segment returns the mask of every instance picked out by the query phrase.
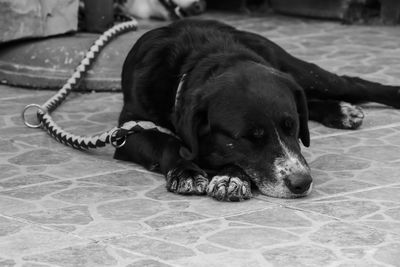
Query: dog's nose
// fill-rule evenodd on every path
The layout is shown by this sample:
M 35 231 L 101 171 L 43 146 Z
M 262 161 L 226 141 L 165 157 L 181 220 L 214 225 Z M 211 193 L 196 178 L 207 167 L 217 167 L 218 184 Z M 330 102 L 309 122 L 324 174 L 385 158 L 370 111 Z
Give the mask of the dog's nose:
M 188 9 L 187 11 L 191 14 L 194 15 L 200 14 L 205 11 L 206 6 L 206 2 L 203 0 L 198 0 L 200 1 L 195 1 Z
M 285 178 L 285 183 L 286 185 L 292 193 L 297 194 L 302 194 L 306 192 L 310 188 L 312 181 L 312 179 L 310 175 L 306 174 L 292 174 Z

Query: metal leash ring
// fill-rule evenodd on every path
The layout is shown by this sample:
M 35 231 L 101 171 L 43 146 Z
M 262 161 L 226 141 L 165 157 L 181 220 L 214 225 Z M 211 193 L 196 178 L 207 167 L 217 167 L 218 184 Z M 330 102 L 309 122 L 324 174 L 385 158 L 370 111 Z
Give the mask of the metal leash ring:
M 118 148 L 120 148 L 125 145 L 127 138 L 127 136 L 125 135 L 123 136 L 123 140 L 119 145 L 118 142 L 119 140 L 117 138 L 118 132 L 121 131 L 121 128 L 118 128 L 112 132 L 110 136 L 110 143 L 113 147 Z
M 37 128 L 41 127 L 42 123 L 40 120 L 38 124 L 32 124 L 28 122 L 25 116 L 25 114 L 27 110 L 32 108 L 36 108 L 42 112 L 42 113 L 46 113 L 46 112 L 43 108 L 43 107 L 37 104 L 30 104 L 28 105 L 27 106 L 26 105 L 21 114 L 22 119 L 25 125 L 30 128 Z

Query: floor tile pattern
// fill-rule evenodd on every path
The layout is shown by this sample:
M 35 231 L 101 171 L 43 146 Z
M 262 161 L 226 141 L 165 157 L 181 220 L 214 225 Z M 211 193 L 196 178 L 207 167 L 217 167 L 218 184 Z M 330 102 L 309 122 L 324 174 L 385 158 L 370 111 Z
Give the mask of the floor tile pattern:
M 311 121 L 312 147 L 303 151 L 311 167 L 315 181 L 314 191 L 309 197 L 292 200 L 276 199 L 260 195 L 240 203 L 225 203 L 201 196 L 183 196 L 167 193 L 163 176 L 145 170 L 135 164 L 112 160 L 113 149 L 109 147 L 89 152 L 75 151 L 54 141 L 44 132 L 24 127 L 19 114 L 25 104 L 42 103 L 54 93 L 47 91 L 36 91 L 0 86 L 0 266 L 158 266 L 341 266 L 400 266 L 400 111 L 375 104 L 364 105 L 366 118 L 360 130 L 352 131 L 329 129 Z M 203 16 L 222 19 L 243 29 L 254 31 L 268 37 L 298 57 L 314 62 L 329 70 L 389 84 L 400 84 L 400 30 L 395 27 L 382 27 L 346 26 L 336 23 L 278 17 L 253 17 L 224 14 Z M 73 94 L 55 114 L 56 119 L 64 128 L 79 134 L 95 133 L 114 126 L 122 103 L 121 95 L 117 93 L 93 93 L 89 94 Z

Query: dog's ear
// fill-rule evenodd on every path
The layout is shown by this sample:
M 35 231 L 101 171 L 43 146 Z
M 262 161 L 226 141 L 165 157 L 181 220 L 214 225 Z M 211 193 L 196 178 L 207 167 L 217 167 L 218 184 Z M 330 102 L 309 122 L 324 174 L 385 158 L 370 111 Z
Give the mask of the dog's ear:
M 204 123 L 205 117 L 205 103 L 201 103 L 200 97 L 194 97 L 194 96 L 186 102 L 183 106 L 176 124 L 177 126 L 177 131 L 182 140 L 186 146 L 180 148 L 180 156 L 187 160 L 192 160 L 196 158 L 198 154 L 199 150 L 198 137 L 198 131 L 201 124 Z
M 308 109 L 307 102 L 305 94 L 303 90 L 300 86 L 296 84 L 296 86 L 294 92 L 297 107 L 297 111 L 298 113 L 300 126 L 299 133 L 299 138 L 302 142 L 304 146 L 309 147 L 310 145 L 310 135 L 308 125 Z

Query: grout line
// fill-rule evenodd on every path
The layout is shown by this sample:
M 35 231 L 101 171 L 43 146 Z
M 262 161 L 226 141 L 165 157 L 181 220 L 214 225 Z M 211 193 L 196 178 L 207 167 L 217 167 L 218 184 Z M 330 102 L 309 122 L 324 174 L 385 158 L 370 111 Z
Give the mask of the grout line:
M 69 181 L 75 182 L 81 182 L 77 180 L 82 179 L 100 176 L 116 173 L 126 172 L 127 171 L 131 171 L 128 169 L 119 169 L 121 170 L 117 170 L 105 172 L 76 177 L 62 177 L 55 175 L 54 174 L 45 172 L 46 173 L 38 173 L 38 175 L 46 175 L 58 179 L 56 180 L 49 181 L 37 183 L 18 186 L 14 187 L 6 188 L 0 188 L 0 195 L 1 196 L 11 197 L 7 195 L 1 194 L 1 192 L 3 192 L 22 189 L 29 188 L 35 186 L 47 185 L 52 184 Z M 12 179 L 20 176 L 22 177 L 29 174 L 21 174 L 23 175 L 18 175 L 2 181 L 12 180 Z M 94 186 L 101 186 L 99 185 L 108 186 L 112 186 L 110 185 L 103 184 L 97 183 L 93 183 Z M 86 182 L 87 181 L 82 181 L 82 182 Z
M 38 223 L 33 221 L 29 220 L 19 217 L 15 217 L 12 215 L 8 215 L 1 213 L 0 212 L 0 217 L 2 217 L 10 220 L 19 222 L 27 225 L 39 227 L 39 228 L 55 232 L 59 232 L 66 235 L 71 236 L 72 236 L 81 240 L 94 243 L 94 242 L 98 242 L 98 240 L 90 238 L 91 237 L 86 237 L 75 234 L 71 232 L 65 231 L 59 228 L 52 228 L 52 227 L 45 224 Z
M 144 260 L 147 259 L 152 259 L 160 263 L 164 263 L 167 266 L 177 267 L 182 265 L 175 265 L 175 263 L 171 263 L 172 259 L 169 261 L 162 259 L 156 255 L 145 254 L 136 250 L 132 251 L 127 248 L 113 244 L 105 242 L 104 240 L 101 240 L 97 242 L 111 248 L 121 250 L 129 254 L 132 254 L 136 256 L 140 256 L 144 258 Z M 163 242 L 167 243 L 171 243 L 171 241 L 169 240 L 163 240 Z M 188 248 L 186 245 L 179 244 L 179 246 L 183 247 Z M 195 256 L 198 256 L 197 252 L 196 254 L 195 252 Z M 138 258 L 139 261 L 142 258 Z M 150 237 L 144 236 L 148 238 Z

